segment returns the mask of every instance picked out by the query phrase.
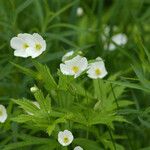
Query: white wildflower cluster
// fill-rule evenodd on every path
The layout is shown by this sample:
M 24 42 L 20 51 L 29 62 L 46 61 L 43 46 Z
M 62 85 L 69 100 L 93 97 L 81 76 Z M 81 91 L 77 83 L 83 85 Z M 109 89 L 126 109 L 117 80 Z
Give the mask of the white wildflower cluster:
M 68 130 L 63 130 L 65 131 L 60 131 L 58 134 L 58 142 L 63 146 L 67 146 L 71 144 L 73 142 L 74 138 L 72 133 Z M 79 146 L 77 146 L 73 149 L 76 150 L 82 150 L 84 149 Z
M 66 75 L 70 75 L 74 76 L 75 79 L 83 73 L 86 72 L 90 78 L 94 79 L 106 77 L 107 73 L 104 62 L 100 57 L 96 58 L 92 63 L 88 63 L 86 57 L 83 57 L 78 54 L 72 58 L 71 59 L 67 59 L 69 58 L 75 54 L 74 51 L 70 51 L 62 57 L 62 62 L 64 62 L 60 64 L 60 69 L 62 73 Z M 46 43 L 44 39 L 38 34 L 37 33 L 31 34 L 25 33 L 23 34 L 18 34 L 17 37 L 13 37 L 10 42 L 11 47 L 14 49 L 15 49 L 14 54 L 16 56 L 25 58 L 30 56 L 33 58 L 38 57 L 42 52 L 46 50 Z M 71 144 L 74 139 L 73 135 L 70 131 L 66 130 L 62 131 L 61 130 L 58 134 L 58 142 L 63 146 L 67 146 Z M 0 122 L 4 122 L 7 118 L 7 113 L 5 107 L 2 105 L 0 105 Z M 30 88 L 30 90 L 33 94 L 34 93 L 39 89 L 35 86 L 34 86 Z M 39 110 L 40 108 L 40 106 L 38 102 L 32 102 Z M 83 150 L 83 148 L 79 146 L 77 146 L 73 149 L 76 150 Z M 29 115 L 33 115 L 31 112 L 27 112 Z
M 107 41 L 107 37 L 109 36 L 110 31 L 110 27 L 109 26 L 105 26 L 104 31 L 104 35 L 102 35 L 102 39 L 105 44 L 104 45 L 104 49 L 107 50 L 112 51 L 116 49 L 116 45 L 115 44 L 119 45 L 117 46 L 122 46 L 126 44 L 128 40 L 127 36 L 125 36 L 127 35 L 123 33 L 119 33 L 112 36 L 111 39 L 110 43 L 108 45 L 106 41 Z M 113 27 L 114 31 L 116 31 L 119 29 L 115 26 Z
M 42 52 L 46 50 L 46 43 L 44 39 L 37 33 L 30 34 L 26 33 L 21 33 L 16 36 L 18 37 L 13 37 L 10 42 L 11 47 L 14 49 L 15 49 L 14 54 L 15 56 L 20 57 L 26 58 L 30 56 L 33 58 L 35 58 L 42 54 Z
M 69 60 L 63 61 L 65 62 L 60 64 L 60 69 L 62 73 L 66 75 L 71 75 L 75 77 L 73 78 L 77 78 L 79 76 L 85 71 L 87 72 L 89 78 L 95 79 L 99 78 L 103 78 L 107 75 L 107 71 L 105 67 L 104 61 L 99 57 L 93 62 L 88 64 L 88 62 L 86 58 L 79 55 L 78 55 L 73 58 Z M 73 55 L 74 52 L 72 51 L 70 52 L 69 52 L 62 57 L 68 58 L 66 57 L 72 55 Z
M 60 69 L 62 73 L 66 75 L 71 75 L 75 77 L 73 78 L 76 78 L 86 71 L 89 77 L 93 79 L 102 78 L 106 76 L 107 75 L 107 71 L 106 71 L 104 62 L 103 61 L 100 57 L 96 58 L 95 62 L 93 62 L 89 64 L 86 58 L 79 55 L 78 55 L 73 58 L 68 60 L 67 58 L 73 55 L 75 51 L 71 51 L 67 53 L 62 57 L 62 62 L 64 62 L 60 64 Z M 44 39 L 37 33 L 30 34 L 26 33 L 21 33 L 16 36 L 18 37 L 13 37 L 10 42 L 11 47 L 14 49 L 15 49 L 14 54 L 16 56 L 25 58 L 30 56 L 33 58 L 38 57 L 42 52 L 46 50 L 46 43 Z M 37 88 L 35 87 L 31 87 L 31 92 L 36 92 Z

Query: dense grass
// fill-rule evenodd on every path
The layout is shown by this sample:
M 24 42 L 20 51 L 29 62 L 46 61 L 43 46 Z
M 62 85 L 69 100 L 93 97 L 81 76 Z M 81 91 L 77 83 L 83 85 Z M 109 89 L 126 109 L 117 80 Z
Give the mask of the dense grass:
M 12 98 L 16 99 L 24 97 L 34 99 L 29 88 L 36 83 L 42 86 L 32 78 L 22 74 L 11 62 L 27 68 L 35 69 L 32 62 L 31 58 L 18 58 L 13 55 L 13 51 L 10 47 L 10 39 L 20 33 L 32 33 L 37 32 L 43 36 L 47 43 L 47 49 L 42 55 L 35 59 L 36 61 L 47 65 L 50 69 L 52 74 L 56 80 L 58 80 L 57 71 L 61 62 L 61 58 L 68 50 L 81 50 L 88 59 L 93 59 L 99 56 L 104 59 L 109 74 L 107 78 L 117 73 L 117 81 L 113 81 L 112 85 L 120 85 L 126 87 L 122 97 L 133 102 L 135 104 L 119 111 L 118 114 L 123 114 L 130 123 L 115 123 L 114 137 L 116 142 L 123 145 L 124 149 L 138 150 L 136 149 L 146 150 L 150 149 L 149 139 L 150 137 L 150 81 L 150 53 L 149 49 L 150 43 L 150 0 L 0 0 L 0 83 L 0 104 L 7 106 L 7 110 L 10 118 L 16 116 L 18 113 L 18 108 L 11 99 Z M 4 124 L 0 124 L 0 149 L 20 149 L 19 144 L 14 146 L 10 144 L 16 143 L 21 140 L 24 141 L 31 138 L 33 141 L 33 146 L 31 140 L 25 143 L 25 147 L 21 146 L 22 149 L 38 149 L 36 145 L 36 140 L 42 143 L 40 145 L 47 145 L 48 150 L 51 144 L 48 140 L 49 136 L 42 131 L 38 132 L 29 125 L 19 124 L 9 120 Z M 117 46 L 116 50 L 112 51 L 105 50 L 101 36 L 104 32 L 104 28 L 107 24 L 110 27 L 111 31 L 107 39 L 109 41 L 114 33 L 125 33 L 129 40 L 125 46 Z M 84 11 L 83 16 L 77 16 L 76 11 L 78 7 L 82 7 Z M 85 85 L 87 90 L 91 90 L 90 81 L 87 81 Z M 102 125 L 101 128 L 101 132 L 105 131 L 106 127 Z M 113 31 L 115 25 L 118 27 L 117 31 Z M 90 140 L 97 141 L 91 136 Z M 90 130 L 96 131 L 94 127 Z M 113 145 L 111 149 L 116 149 Z M 102 138 L 107 135 L 101 135 Z M 44 146 L 42 150 L 46 149 Z M 27 136 L 33 136 L 32 138 Z

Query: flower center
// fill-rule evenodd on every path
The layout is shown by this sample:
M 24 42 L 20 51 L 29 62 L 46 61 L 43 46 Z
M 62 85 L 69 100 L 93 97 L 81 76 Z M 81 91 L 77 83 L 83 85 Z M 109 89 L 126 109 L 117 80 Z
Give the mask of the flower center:
M 69 141 L 68 137 L 64 137 L 64 141 L 63 139 L 64 143 L 68 143 Z
M 41 43 L 40 45 L 39 43 L 35 45 L 35 49 L 38 51 L 42 48 Z
M 30 46 L 26 43 L 23 44 L 23 49 L 26 49 Z
M 96 76 L 97 75 L 100 75 L 101 73 L 101 71 L 98 67 L 95 71 Z
M 73 72 L 76 73 L 79 71 L 79 67 L 75 66 L 73 66 L 72 69 Z

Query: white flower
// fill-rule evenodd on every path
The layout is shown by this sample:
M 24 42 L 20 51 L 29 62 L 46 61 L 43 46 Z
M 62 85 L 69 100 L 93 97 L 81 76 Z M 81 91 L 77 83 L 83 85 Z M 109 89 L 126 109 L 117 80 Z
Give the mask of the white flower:
M 71 132 L 67 130 L 63 130 L 65 131 L 60 131 L 58 134 L 58 141 L 61 145 L 66 146 L 70 145 L 72 142 L 74 138 Z
M 120 34 L 122 33 L 118 34 L 117 34 L 112 37 L 112 41 L 116 43 L 118 45 L 123 45 L 127 43 L 127 36 L 124 34 Z
M 29 51 L 29 55 L 33 58 L 37 57 L 43 53 L 43 51 L 47 50 L 46 49 L 46 43 L 44 39 L 42 38 L 43 37 L 38 34 L 39 33 L 34 33 L 32 36 L 33 36 L 32 47 Z
M 40 106 L 38 102 L 34 101 L 35 102 L 31 102 L 39 109 L 40 109 Z M 30 115 L 34 115 L 30 112 L 26 112 Z
M 125 45 L 127 43 L 127 39 L 128 40 L 126 35 L 121 33 L 117 34 L 111 37 L 113 38 L 111 39 L 114 43 L 111 43 L 108 45 L 108 50 L 113 51 L 115 48 L 116 50 L 116 45 L 114 44 L 115 42 L 117 45 L 122 46 L 120 45 Z M 106 50 L 107 46 L 107 45 L 104 46 Z
M 30 90 L 33 94 L 34 93 L 39 89 L 35 86 L 34 86 L 30 88 Z
M 70 51 L 66 53 L 62 58 L 62 62 L 64 62 L 66 60 L 68 60 L 66 59 L 74 54 L 74 51 Z
M 45 52 L 46 47 L 46 43 L 44 39 L 37 33 L 34 33 L 33 35 L 26 33 L 21 34 L 23 33 L 19 34 L 18 33 L 17 37 L 13 37 L 10 42 L 11 47 L 14 49 L 15 49 L 14 54 L 15 56 L 22 57 L 26 58 L 27 57 L 31 56 L 33 58 L 38 57 L 44 50 Z
M 79 146 L 77 146 L 73 149 L 76 150 L 83 150 L 83 148 Z
M 105 67 L 105 65 L 103 61 L 103 60 L 99 57 L 95 59 L 97 60 L 93 63 L 91 63 L 89 64 L 87 74 L 88 72 L 88 77 L 93 78 L 91 79 L 103 78 L 107 75 L 107 71 Z
M 17 37 L 13 37 L 10 42 L 11 47 L 14 49 L 15 49 L 14 54 L 14 55 L 19 57 L 23 57 L 25 58 L 29 56 L 29 53 L 28 52 L 31 47 L 32 47 L 32 43 L 31 41 L 32 35 L 25 33 L 23 34 L 18 34 L 18 35 Z
M 112 36 L 111 39 L 113 42 L 114 42 L 113 44 L 110 40 L 109 46 L 106 42 L 107 42 L 107 39 L 110 35 L 111 30 L 110 26 L 105 25 L 107 26 L 104 27 L 104 31 L 101 37 L 102 37 L 102 41 L 104 42 L 104 49 L 112 51 L 116 49 L 116 45 L 114 43 L 115 43 L 120 46 L 123 45 L 125 45 L 126 44 L 128 39 L 126 35 L 122 33 L 119 33 Z M 113 32 L 116 32 L 120 29 L 116 26 L 113 26 L 112 29 Z
M 77 56 L 70 60 L 64 62 L 64 65 L 62 62 L 60 65 L 60 69 L 63 74 L 68 75 L 74 75 L 74 78 L 77 78 L 81 73 L 87 69 L 88 63 L 86 58 L 84 57 L 82 57 L 78 55 Z
M 3 123 L 4 123 L 7 118 L 7 113 L 6 108 L 2 105 L 0 105 L 0 122 Z
M 78 7 L 77 10 L 77 16 L 82 16 L 84 12 L 82 7 Z

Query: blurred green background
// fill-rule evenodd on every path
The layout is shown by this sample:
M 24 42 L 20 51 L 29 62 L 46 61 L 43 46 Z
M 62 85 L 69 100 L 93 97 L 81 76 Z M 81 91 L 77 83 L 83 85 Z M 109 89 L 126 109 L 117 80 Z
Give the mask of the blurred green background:
M 140 41 L 141 39 L 143 45 L 148 49 L 150 45 L 150 0 L 0 0 L 0 103 L 10 107 L 11 111 L 11 107 L 10 98 L 30 97 L 30 88 L 35 83 L 32 79 L 18 72 L 16 68 L 10 64 L 11 61 L 20 65 L 28 67 L 32 67 L 31 58 L 26 58 L 28 59 L 14 57 L 12 48 L 10 48 L 10 39 L 20 33 L 32 33 L 37 32 L 43 36 L 47 43 L 47 50 L 39 57 L 35 60 L 48 65 L 55 76 L 63 55 L 70 50 L 81 50 L 89 60 L 100 56 L 104 58 L 109 75 L 119 72 L 121 72 L 120 79 L 125 80 L 125 77 L 137 79 L 132 67 L 137 62 L 139 68 L 142 63 L 146 59 L 144 51 L 141 48 Z M 132 99 L 136 104 L 135 108 L 128 114 L 129 120 L 135 125 L 129 125 L 127 128 L 133 148 L 136 149 L 150 146 L 149 145 L 150 131 L 150 116 L 144 119 L 139 118 L 139 114 L 133 110 L 144 111 L 150 104 L 150 94 L 139 90 L 128 89 L 126 94 L 129 99 Z M 109 26 L 110 32 L 108 39 L 116 33 L 125 33 L 128 38 L 127 44 L 123 47 L 118 47 L 113 51 L 104 50 L 104 44 L 101 37 L 104 33 L 105 26 Z M 6 132 L 0 131 L 0 140 L 6 136 L 5 133 L 10 134 L 15 126 L 6 127 Z M 84 13 L 80 16 L 77 15 L 77 8 L 82 7 Z M 113 28 L 117 26 L 117 32 Z M 122 132 L 118 127 L 118 132 Z

